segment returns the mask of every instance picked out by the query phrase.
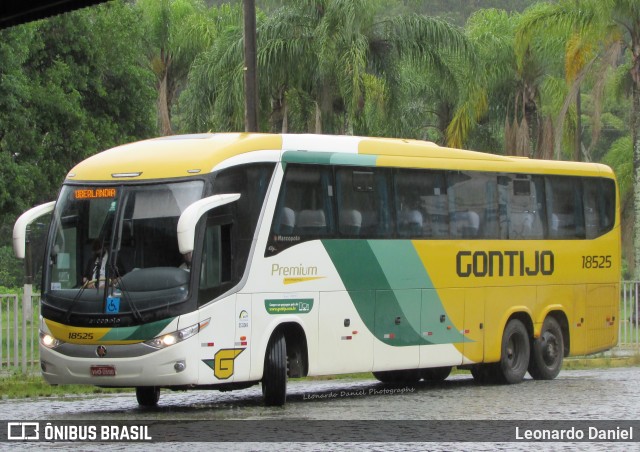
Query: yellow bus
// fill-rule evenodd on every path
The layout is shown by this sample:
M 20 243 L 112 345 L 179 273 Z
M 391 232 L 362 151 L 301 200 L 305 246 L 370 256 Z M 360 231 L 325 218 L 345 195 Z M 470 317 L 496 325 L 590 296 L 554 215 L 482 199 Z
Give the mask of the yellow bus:
M 285 404 L 287 377 L 371 371 L 382 382 L 413 382 L 446 379 L 453 366 L 469 370 L 479 382 L 519 383 L 527 372 L 535 379 L 554 379 L 559 373 L 564 357 L 608 350 L 617 343 L 620 266 L 620 222 L 616 180 L 610 168 L 599 164 L 531 160 L 446 148 L 424 141 L 347 136 L 244 134 L 221 133 L 165 137 L 119 146 L 88 158 L 69 171 L 57 200 L 24 213 L 14 227 L 15 255 L 24 257 L 26 226 L 38 216 L 53 211 L 44 261 L 40 333 L 41 366 L 44 379 L 53 384 L 82 384 L 136 388 L 137 401 L 145 407 L 157 404 L 161 389 L 238 389 L 261 383 L 266 405 Z

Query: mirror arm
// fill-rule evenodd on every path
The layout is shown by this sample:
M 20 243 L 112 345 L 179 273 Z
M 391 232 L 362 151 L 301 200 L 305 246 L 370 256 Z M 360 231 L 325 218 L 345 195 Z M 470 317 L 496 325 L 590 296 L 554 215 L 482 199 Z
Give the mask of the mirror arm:
M 16 257 L 23 260 L 25 256 L 26 240 L 26 232 L 28 225 L 36 219 L 53 211 L 55 204 L 55 200 L 47 203 L 40 205 L 34 207 L 22 214 L 17 220 L 14 225 L 13 232 L 13 248 Z
M 198 222 L 203 215 L 212 209 L 235 201 L 239 199 L 241 195 L 237 193 L 233 194 L 223 194 L 215 195 L 202 199 L 191 204 L 184 210 L 179 219 L 177 227 L 177 233 L 179 250 L 182 255 L 193 251 L 195 239 L 195 229 Z

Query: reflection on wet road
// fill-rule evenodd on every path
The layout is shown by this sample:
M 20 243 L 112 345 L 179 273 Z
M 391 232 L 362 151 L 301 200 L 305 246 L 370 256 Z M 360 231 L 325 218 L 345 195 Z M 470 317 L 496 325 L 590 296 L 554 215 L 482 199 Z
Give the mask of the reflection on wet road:
M 37 419 L 41 420 L 64 419 L 156 420 L 207 419 L 217 420 L 234 419 L 305 419 L 316 420 L 373 419 L 428 420 L 451 419 L 473 420 L 490 419 L 512 420 L 529 419 L 543 420 L 556 419 L 615 420 L 640 419 L 640 368 L 624 368 L 578 371 L 563 371 L 557 379 L 552 381 L 536 381 L 527 379 L 521 384 L 509 386 L 482 386 L 475 383 L 469 374 L 454 375 L 442 383 L 434 385 L 428 384 L 389 386 L 370 380 L 293 381 L 289 383 L 286 407 L 263 407 L 260 386 L 233 392 L 203 391 L 174 392 L 163 389 L 158 408 L 152 410 L 139 408 L 133 393 L 109 395 L 2 401 L 1 419 Z

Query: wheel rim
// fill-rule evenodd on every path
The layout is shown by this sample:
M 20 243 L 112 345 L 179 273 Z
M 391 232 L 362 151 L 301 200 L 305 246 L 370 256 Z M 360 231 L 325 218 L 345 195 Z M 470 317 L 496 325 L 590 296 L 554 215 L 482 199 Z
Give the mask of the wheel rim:
M 506 358 L 507 363 L 510 368 L 515 369 L 519 367 L 522 356 L 521 349 L 522 351 L 523 341 L 519 334 L 512 334 L 509 338 L 505 351 L 507 360 Z
M 545 332 L 541 337 L 541 354 L 543 361 L 547 366 L 552 367 L 556 363 L 559 356 L 559 347 L 557 337 L 553 333 L 549 332 Z

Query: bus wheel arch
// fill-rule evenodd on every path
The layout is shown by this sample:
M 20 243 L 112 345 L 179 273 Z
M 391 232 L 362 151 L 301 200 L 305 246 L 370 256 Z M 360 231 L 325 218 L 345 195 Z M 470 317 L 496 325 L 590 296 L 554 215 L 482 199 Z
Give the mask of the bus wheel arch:
M 568 353 L 569 348 L 568 339 L 568 323 L 564 314 L 560 310 L 549 313 L 545 319 L 541 328 L 540 335 L 531 342 L 531 349 L 530 360 L 528 370 L 531 376 L 537 380 L 550 380 L 555 378 L 559 373 L 563 363 L 563 359 Z
M 301 325 L 294 322 L 284 323 L 278 326 L 277 331 L 282 331 L 285 339 L 287 351 L 288 371 L 288 377 L 293 378 L 305 377 L 308 373 L 308 349 L 306 335 Z

